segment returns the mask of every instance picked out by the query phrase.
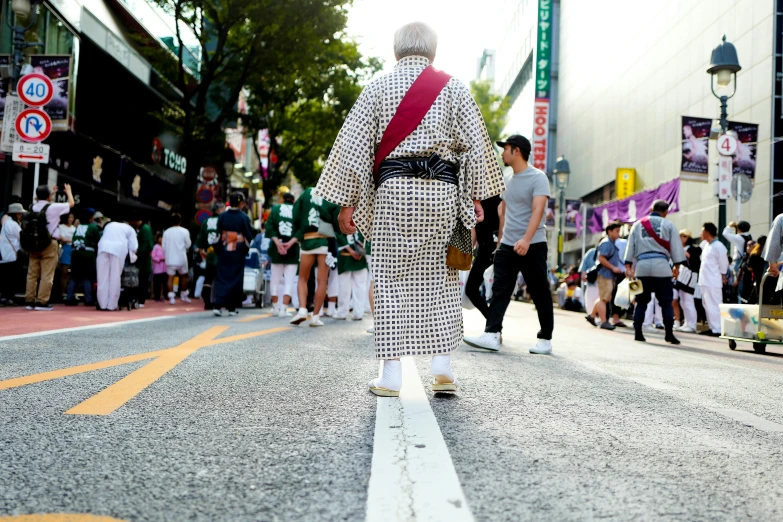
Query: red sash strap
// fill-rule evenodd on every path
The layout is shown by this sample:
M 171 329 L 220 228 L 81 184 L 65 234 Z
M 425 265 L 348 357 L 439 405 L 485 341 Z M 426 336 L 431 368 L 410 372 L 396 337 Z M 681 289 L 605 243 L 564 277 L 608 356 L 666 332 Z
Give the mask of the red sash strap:
M 395 148 L 417 128 L 432 106 L 440 93 L 451 78 L 447 73 L 435 69 L 430 65 L 419 75 L 404 96 L 382 137 L 375 155 L 374 170 L 374 176 L 377 187 L 378 179 L 378 172 L 381 164 Z
M 647 232 L 656 242 L 667 250 L 667 252 L 671 252 L 671 246 L 670 242 L 663 239 L 657 234 L 650 222 L 649 217 L 645 217 L 640 220 L 642 225 Z

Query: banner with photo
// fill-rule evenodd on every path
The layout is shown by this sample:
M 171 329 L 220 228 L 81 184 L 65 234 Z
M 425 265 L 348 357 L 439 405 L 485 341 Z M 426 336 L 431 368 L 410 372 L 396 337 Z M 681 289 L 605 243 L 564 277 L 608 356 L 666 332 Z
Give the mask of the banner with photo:
M 744 174 L 753 179 L 755 176 L 756 162 L 756 151 L 757 147 L 759 124 L 753 124 L 734 122 L 729 121 L 727 134 L 732 135 L 738 140 L 738 147 L 733 159 L 733 174 Z
M 546 209 L 545 218 L 545 226 L 550 228 L 555 226 L 555 198 L 550 198 Z
M 581 199 L 565 199 L 565 228 L 573 228 L 577 227 L 577 221 L 580 214 L 581 206 Z
M 708 181 L 709 147 L 709 137 L 713 119 L 682 116 L 682 138 L 681 178 L 696 181 Z
M 54 88 L 53 99 L 42 109 L 52 118 L 52 131 L 68 131 L 69 110 L 72 70 L 72 55 L 29 55 L 30 64 L 33 68 L 33 72 L 43 74 L 51 79 Z M 5 98 L 10 89 L 10 78 L 2 78 L 0 82 L 0 123 L 4 116 Z M 0 66 L 6 66 L 10 64 L 10 55 L 0 55 Z

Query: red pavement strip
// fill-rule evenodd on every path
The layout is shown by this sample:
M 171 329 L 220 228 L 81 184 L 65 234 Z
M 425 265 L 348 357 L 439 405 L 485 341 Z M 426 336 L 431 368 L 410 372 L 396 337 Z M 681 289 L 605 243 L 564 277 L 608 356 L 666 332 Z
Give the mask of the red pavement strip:
M 203 301 L 194 299 L 192 303 L 188 304 L 177 301 L 177 305 L 171 305 L 167 302 L 161 303 L 148 301 L 144 309 L 113 311 L 98 311 L 93 307 L 88 307 L 81 305 L 77 307 L 68 307 L 56 304 L 53 311 L 27 311 L 24 306 L 0 308 L 0 337 L 79 327 L 155 318 L 175 316 L 204 311 Z

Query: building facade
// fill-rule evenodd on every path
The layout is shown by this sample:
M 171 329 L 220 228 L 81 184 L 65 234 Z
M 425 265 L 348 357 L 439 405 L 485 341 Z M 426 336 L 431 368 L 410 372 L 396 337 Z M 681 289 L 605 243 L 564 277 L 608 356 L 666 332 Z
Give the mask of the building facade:
M 728 120 L 758 127 L 753 160 L 752 195 L 748 202 L 739 205 L 732 199 L 727 200 L 727 221 L 739 219 L 749 221 L 754 238 L 767 233 L 772 219 L 783 210 L 783 171 L 783 144 L 774 141 L 783 131 L 783 111 L 781 107 L 783 0 L 667 0 L 660 2 L 630 2 L 623 0 L 602 0 L 598 4 L 576 0 L 561 0 L 554 5 L 558 25 L 552 75 L 556 80 L 549 126 L 557 139 L 550 139 L 549 174 L 554 157 L 564 155 L 570 163 L 571 176 L 565 196 L 598 205 L 616 199 L 619 191 L 639 192 L 679 178 L 679 211 L 670 216 L 677 226 L 698 233 L 704 221 L 718 224 L 717 171 L 718 156 L 715 139 L 705 140 L 709 147 L 708 172 L 701 176 L 683 175 L 684 136 L 683 117 L 718 120 L 721 104 L 712 94 L 708 69 L 712 51 L 724 36 L 735 46 L 742 69 L 737 75 L 735 95 L 728 101 Z M 525 74 L 535 74 L 527 64 L 533 55 L 531 26 L 536 21 L 536 0 L 517 1 L 518 13 L 497 50 L 497 91 L 516 99 L 507 130 L 531 136 L 534 125 L 534 100 Z M 573 229 L 566 234 L 565 263 L 575 263 L 581 255 L 582 242 Z M 632 187 L 617 187 L 618 168 L 636 171 Z M 599 238 L 587 235 L 587 247 Z

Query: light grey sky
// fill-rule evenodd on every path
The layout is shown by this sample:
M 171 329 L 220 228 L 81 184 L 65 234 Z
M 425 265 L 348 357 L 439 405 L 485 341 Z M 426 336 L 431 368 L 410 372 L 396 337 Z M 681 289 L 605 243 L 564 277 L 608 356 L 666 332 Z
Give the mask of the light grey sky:
M 362 54 L 376 56 L 385 60 L 385 71 L 392 69 L 395 63 L 393 51 L 393 34 L 401 26 L 412 21 L 420 21 L 430 24 L 437 32 L 439 37 L 438 50 L 434 65 L 468 84 L 476 75 L 477 62 L 484 48 L 491 48 L 496 45 L 497 33 L 508 25 L 501 11 L 502 0 L 355 0 L 349 11 L 348 33 L 358 40 Z

